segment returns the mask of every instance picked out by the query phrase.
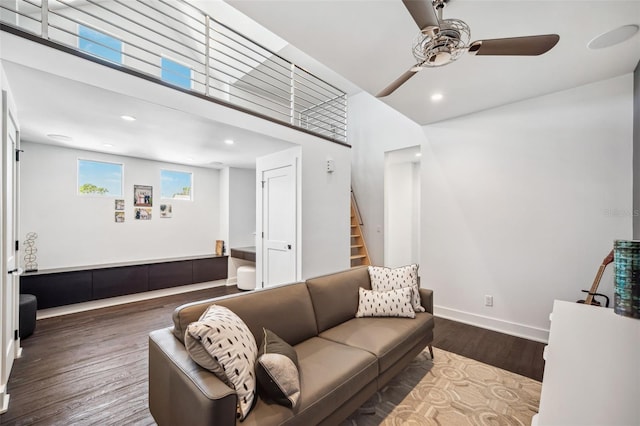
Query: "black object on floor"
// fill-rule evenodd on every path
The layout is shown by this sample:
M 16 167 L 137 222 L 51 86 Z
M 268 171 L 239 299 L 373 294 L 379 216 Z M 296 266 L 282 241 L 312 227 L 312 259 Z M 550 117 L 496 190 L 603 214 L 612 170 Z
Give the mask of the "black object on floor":
M 36 322 L 37 299 L 34 295 L 28 294 L 20 294 L 19 303 L 19 335 L 21 340 L 29 336 L 34 333 Z

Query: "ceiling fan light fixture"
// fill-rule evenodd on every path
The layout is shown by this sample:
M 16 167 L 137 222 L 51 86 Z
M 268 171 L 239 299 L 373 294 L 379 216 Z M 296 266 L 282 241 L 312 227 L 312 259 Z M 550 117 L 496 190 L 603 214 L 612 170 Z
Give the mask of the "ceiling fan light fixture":
M 404 84 L 420 70 L 424 67 L 437 67 L 446 65 L 455 61 L 465 53 L 470 53 L 474 55 L 501 56 L 537 56 L 548 52 L 559 42 L 560 36 L 556 34 L 549 34 L 479 40 L 470 44 L 470 28 L 464 21 L 457 19 L 443 19 L 443 10 L 449 0 L 401 0 L 420 30 L 412 45 L 412 52 L 417 62 L 415 66 L 404 73 L 376 95 L 380 98 L 391 94 Z M 632 32 L 623 39 L 630 37 L 638 31 L 638 25 L 631 25 L 631 29 L 625 30 Z M 437 33 L 433 28 L 434 26 L 440 28 Z
M 467 50 L 467 46 L 470 40 L 470 30 L 468 25 L 463 21 L 456 19 L 445 19 L 440 22 L 440 31 L 434 36 L 420 32 L 414 41 L 413 46 L 413 53 L 417 63 L 431 67 L 436 67 L 448 64 L 458 59 Z
M 437 36 L 437 35 L 440 31 L 440 28 L 436 26 L 428 26 L 426 27 L 421 29 L 421 33 L 426 36 L 433 38 Z

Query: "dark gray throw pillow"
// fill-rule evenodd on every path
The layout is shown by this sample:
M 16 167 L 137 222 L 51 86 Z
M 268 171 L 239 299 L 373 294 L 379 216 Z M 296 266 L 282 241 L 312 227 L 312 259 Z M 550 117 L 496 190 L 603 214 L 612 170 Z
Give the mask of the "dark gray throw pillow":
M 297 355 L 294 348 L 270 330 L 263 328 L 263 341 L 259 348 L 255 369 L 259 395 L 266 399 L 291 408 L 295 408 L 299 402 L 300 394 L 300 384 Z

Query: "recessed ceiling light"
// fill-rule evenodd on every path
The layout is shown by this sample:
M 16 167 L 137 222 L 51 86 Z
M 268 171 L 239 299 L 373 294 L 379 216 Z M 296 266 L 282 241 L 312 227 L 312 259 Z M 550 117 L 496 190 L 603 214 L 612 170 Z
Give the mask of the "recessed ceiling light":
M 186 158 L 187 161 L 193 161 L 195 160 L 191 157 Z
M 615 29 L 606 32 L 596 37 L 589 42 L 587 46 L 591 49 L 598 49 L 610 47 L 623 42 L 635 35 L 639 31 L 639 26 L 634 24 L 619 27 Z
M 431 96 L 431 100 L 435 102 L 439 101 L 443 99 L 443 94 L 441 93 L 436 93 Z
M 419 152 L 415 154 L 416 157 L 420 157 L 423 155 Z
M 132 116 L 128 115 L 120 115 L 121 119 L 132 122 L 132 121 L 136 121 L 136 118 Z
M 113 147 L 113 145 L 108 143 L 104 143 L 106 144 L 103 144 L 103 146 L 109 148 Z
M 58 134 L 47 134 L 47 137 L 55 141 L 62 142 L 70 142 L 74 139 L 71 137 L 66 135 Z
M 230 139 L 228 139 L 223 142 L 228 145 L 233 145 L 234 143 L 234 141 Z

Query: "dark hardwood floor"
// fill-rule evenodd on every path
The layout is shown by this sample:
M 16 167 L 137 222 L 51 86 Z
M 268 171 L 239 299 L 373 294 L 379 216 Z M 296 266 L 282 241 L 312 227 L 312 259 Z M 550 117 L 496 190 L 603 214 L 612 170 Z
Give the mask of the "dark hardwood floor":
M 437 317 L 435 323 L 433 346 L 451 352 L 537 380 L 542 381 L 544 362 L 542 357 L 545 344 L 469 325 Z
M 95 310 L 37 321 L 36 330 L 32 336 L 22 341 L 23 357 L 15 361 L 8 386 L 10 397 L 9 411 L 0 416 L 0 425 L 151 425 L 155 424 L 148 410 L 148 332 L 172 325 L 172 313 L 175 307 L 185 303 L 238 292 L 236 287 L 219 287 Z
M 23 357 L 15 362 L 8 388 L 11 398 L 8 412 L 0 416 L 0 425 L 149 425 L 155 424 L 148 410 L 148 358 L 148 332 L 172 325 L 171 313 L 180 304 L 237 292 L 235 286 L 214 288 L 37 321 L 35 334 L 22 341 Z M 436 318 L 434 346 L 455 353 L 526 376 L 541 380 L 543 367 L 542 354 L 543 344 L 443 319 Z

